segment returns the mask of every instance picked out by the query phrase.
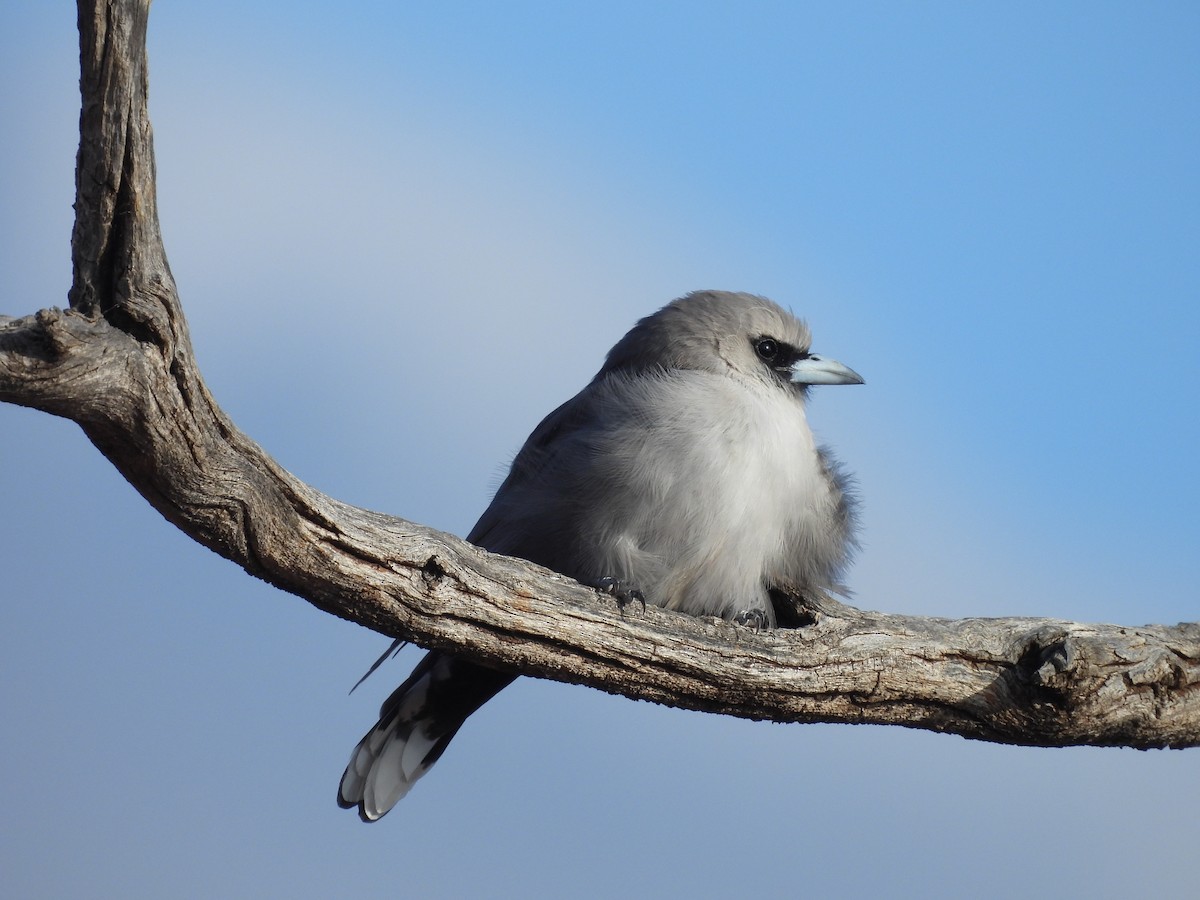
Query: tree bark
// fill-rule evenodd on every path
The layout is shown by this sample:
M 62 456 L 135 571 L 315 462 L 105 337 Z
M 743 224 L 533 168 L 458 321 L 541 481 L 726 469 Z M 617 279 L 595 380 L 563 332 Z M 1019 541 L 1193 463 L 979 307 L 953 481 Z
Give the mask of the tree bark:
M 776 721 L 898 724 L 1012 744 L 1183 747 L 1200 745 L 1200 623 L 1130 628 L 1040 619 L 933 619 L 864 612 L 825 598 L 793 599 L 795 627 L 759 634 L 721 621 L 632 606 L 620 612 L 609 598 L 538 566 L 485 552 L 427 527 L 341 503 L 296 479 L 236 428 L 213 400 L 194 362 L 186 323 L 159 233 L 145 48 L 149 0 L 79 0 L 82 108 L 70 309 L 43 309 L 23 318 L 0 316 L 0 399 L 73 419 L 130 483 L 174 525 L 247 571 L 324 609 L 387 635 L 473 657 L 487 664 L 680 707 Z

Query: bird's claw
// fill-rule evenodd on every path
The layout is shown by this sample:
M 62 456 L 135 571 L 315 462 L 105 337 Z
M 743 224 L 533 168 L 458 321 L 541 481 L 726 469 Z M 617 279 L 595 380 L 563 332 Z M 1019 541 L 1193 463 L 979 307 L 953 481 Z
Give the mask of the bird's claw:
M 598 590 L 614 598 L 618 606 L 619 611 L 623 612 L 625 607 L 632 602 L 640 603 L 644 613 L 647 605 L 643 593 L 638 589 L 629 587 L 618 578 L 611 576 L 605 576 L 592 582 L 592 586 Z
M 769 620 L 766 612 L 761 609 L 751 609 L 741 611 L 735 615 L 732 621 L 736 624 L 752 628 L 756 634 L 769 626 Z

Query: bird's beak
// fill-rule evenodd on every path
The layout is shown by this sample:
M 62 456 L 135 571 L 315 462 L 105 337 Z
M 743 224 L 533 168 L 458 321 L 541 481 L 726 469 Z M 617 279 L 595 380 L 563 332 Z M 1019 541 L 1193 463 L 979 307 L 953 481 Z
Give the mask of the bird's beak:
M 796 362 L 791 368 L 791 379 L 793 383 L 805 385 L 826 385 L 861 384 L 865 381 L 858 373 L 837 361 L 815 355 L 811 355 Z

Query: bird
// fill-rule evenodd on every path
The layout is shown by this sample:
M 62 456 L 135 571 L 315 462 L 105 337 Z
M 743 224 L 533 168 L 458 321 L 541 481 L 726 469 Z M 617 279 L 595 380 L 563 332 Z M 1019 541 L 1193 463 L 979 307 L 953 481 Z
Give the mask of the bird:
M 715 616 L 760 631 L 778 624 L 771 591 L 808 595 L 824 591 L 846 592 L 839 582 L 857 547 L 857 501 L 852 481 L 826 447 L 817 445 L 806 418 L 806 399 L 811 386 L 864 383 L 854 369 L 812 352 L 808 325 L 774 302 L 753 294 L 711 290 L 688 293 L 641 320 L 610 350 L 598 374 L 577 394 L 546 416 L 530 435 L 467 540 L 487 550 L 540 564 L 615 596 L 622 605 L 632 600 L 696 616 Z M 517 677 L 437 650 L 428 652 L 382 706 L 378 721 L 356 746 L 338 788 L 338 804 L 371 823 L 386 814 L 435 763 L 467 718 Z M 368 671 L 368 675 L 404 643 L 398 639 Z

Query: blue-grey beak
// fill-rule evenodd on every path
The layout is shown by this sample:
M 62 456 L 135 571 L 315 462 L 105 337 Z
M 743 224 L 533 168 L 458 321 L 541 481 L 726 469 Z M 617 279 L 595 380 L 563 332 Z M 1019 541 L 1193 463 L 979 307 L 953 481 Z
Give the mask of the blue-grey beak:
M 826 385 L 861 384 L 865 381 L 858 373 L 837 361 L 815 355 L 811 355 L 798 361 L 791 367 L 791 379 L 793 383 L 807 385 Z

